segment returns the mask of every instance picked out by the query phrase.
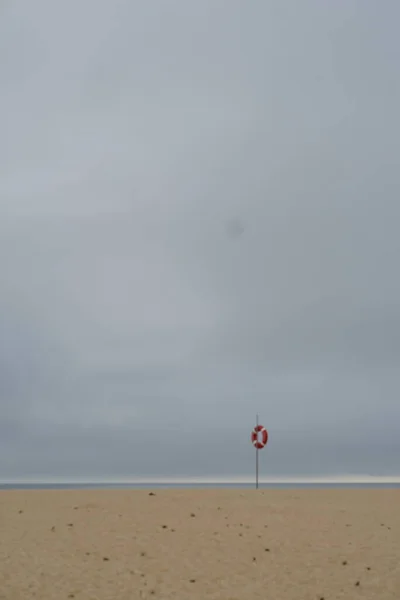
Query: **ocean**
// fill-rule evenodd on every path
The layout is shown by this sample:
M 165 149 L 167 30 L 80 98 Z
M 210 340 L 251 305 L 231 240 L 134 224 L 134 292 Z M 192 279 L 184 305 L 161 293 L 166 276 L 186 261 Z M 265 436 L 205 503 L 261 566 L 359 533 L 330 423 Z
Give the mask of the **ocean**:
M 235 482 L 213 483 L 159 483 L 155 482 L 117 483 L 109 483 L 105 482 L 93 483 L 0 483 L 0 490 L 58 490 L 81 489 L 148 489 L 221 489 L 225 488 L 238 489 L 255 489 L 255 483 L 239 483 Z M 315 482 L 306 483 L 304 482 L 286 482 L 282 483 L 276 482 L 270 482 L 268 483 L 259 483 L 259 489 L 400 489 L 400 482 L 373 482 L 367 483 L 347 482 L 343 483 L 337 482 L 333 483 Z

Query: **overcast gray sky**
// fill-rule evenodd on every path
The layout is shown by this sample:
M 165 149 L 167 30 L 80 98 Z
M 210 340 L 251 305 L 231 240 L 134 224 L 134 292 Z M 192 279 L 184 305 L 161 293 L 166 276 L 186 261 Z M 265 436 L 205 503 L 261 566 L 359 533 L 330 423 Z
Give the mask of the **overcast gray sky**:
M 246 475 L 253 472 L 254 454 L 249 438 L 257 411 L 270 433 L 270 444 L 262 455 L 262 475 L 399 474 L 400 438 L 400 288 L 398 272 L 400 202 L 400 54 L 398 1 L 354 0 L 112 0 L 14 0 L 0 5 L 0 477 Z

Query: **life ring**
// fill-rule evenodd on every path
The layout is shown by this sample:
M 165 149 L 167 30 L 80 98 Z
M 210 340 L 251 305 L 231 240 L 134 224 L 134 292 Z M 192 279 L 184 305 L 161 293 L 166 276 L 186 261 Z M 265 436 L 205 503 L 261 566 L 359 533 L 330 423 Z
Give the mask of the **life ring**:
M 251 440 L 253 444 L 256 449 L 263 449 L 267 443 L 268 439 L 268 433 L 264 426 L 260 425 L 257 425 L 253 430 L 251 434 Z M 259 440 L 259 433 L 261 433 L 261 440 Z

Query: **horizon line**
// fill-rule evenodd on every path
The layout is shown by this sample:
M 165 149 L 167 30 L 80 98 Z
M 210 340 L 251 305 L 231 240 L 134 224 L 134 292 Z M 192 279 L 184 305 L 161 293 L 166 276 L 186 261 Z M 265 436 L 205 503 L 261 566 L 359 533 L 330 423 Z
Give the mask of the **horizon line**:
M 253 484 L 256 478 L 247 476 L 195 477 L 191 476 L 159 477 L 155 476 L 149 477 L 96 477 L 90 476 L 70 477 L 35 477 L 0 478 L 0 485 L 15 484 L 64 484 L 68 485 L 79 484 L 87 484 L 91 485 L 102 484 L 118 485 L 165 484 Z M 324 484 L 333 483 L 339 484 L 364 483 L 400 483 L 400 475 L 391 475 L 381 476 L 353 474 L 355 475 L 317 476 L 291 476 L 259 477 L 259 484 L 296 484 L 319 483 Z

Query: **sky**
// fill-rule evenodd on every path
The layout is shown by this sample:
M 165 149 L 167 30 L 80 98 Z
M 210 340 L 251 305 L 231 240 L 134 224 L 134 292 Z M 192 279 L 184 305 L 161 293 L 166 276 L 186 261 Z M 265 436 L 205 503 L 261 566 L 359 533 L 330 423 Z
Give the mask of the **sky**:
M 400 282 L 396 274 L 400 248 L 400 148 L 399 5 L 397 0 L 286 0 L 137 0 L 69 0 L 12 0 L 0 7 L 0 478 L 252 477 L 255 453 L 249 438 L 257 414 L 270 433 L 268 445 L 260 454 L 260 475 L 271 477 L 400 475 Z

